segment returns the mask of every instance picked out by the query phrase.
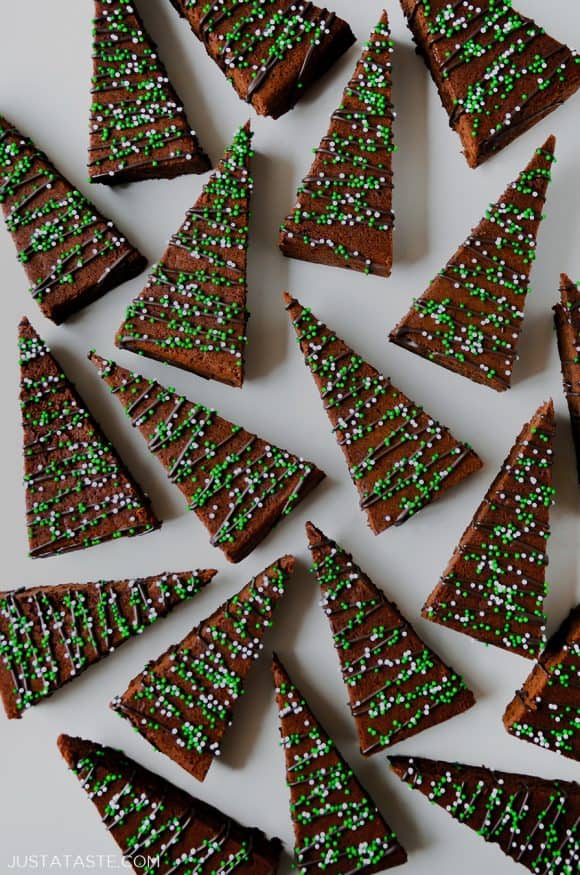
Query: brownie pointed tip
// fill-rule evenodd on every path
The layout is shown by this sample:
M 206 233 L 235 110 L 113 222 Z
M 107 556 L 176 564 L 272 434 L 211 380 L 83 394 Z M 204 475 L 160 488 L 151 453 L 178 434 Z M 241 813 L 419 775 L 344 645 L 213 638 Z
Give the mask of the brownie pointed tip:
M 296 561 L 295 557 L 291 554 L 285 554 L 278 559 L 276 564 L 280 566 L 284 572 L 288 574 L 292 574 L 295 568 Z
M 23 316 L 20 320 L 18 326 L 19 330 L 21 331 L 26 328 L 32 328 L 32 326 L 28 318 L 29 317 Z
M 277 652 L 274 651 L 272 654 L 271 663 L 271 670 L 273 677 L 275 685 L 278 686 L 279 678 L 288 675 L 281 660 Z
M 550 135 L 542 147 L 542 150 L 549 153 L 553 155 L 555 152 L 557 140 L 555 135 Z
M 541 404 L 536 413 L 536 416 L 543 416 L 553 420 L 555 413 L 553 400 L 551 398 Z
M 77 757 L 79 746 L 81 739 L 69 735 L 65 733 L 61 733 L 57 739 L 57 746 L 60 753 L 70 767 L 74 767 Z
M 398 777 L 402 778 L 410 765 L 413 761 L 413 758 L 404 756 L 388 756 L 387 759 L 391 769 Z
M 327 540 L 326 535 L 316 526 L 310 521 L 306 521 L 305 528 L 309 543 L 311 547 L 313 544 L 321 540 Z
M 285 290 L 282 294 L 282 297 L 285 304 L 288 307 L 299 303 L 295 297 Z

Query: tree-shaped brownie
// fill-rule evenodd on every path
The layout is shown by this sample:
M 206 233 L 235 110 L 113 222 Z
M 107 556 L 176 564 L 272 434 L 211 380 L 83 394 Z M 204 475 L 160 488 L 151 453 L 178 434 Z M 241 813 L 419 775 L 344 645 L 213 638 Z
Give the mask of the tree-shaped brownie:
M 145 288 L 130 305 L 116 339 L 118 346 L 234 386 L 241 386 L 244 378 L 244 355 L 248 314 L 246 307 L 247 284 L 246 279 L 250 196 L 253 184 L 250 169 L 252 135 L 248 123 L 237 132 L 231 145 L 177 232 L 171 239 L 161 261 L 153 268 Z
M 123 368 L 92 353 L 91 360 L 122 406 L 134 427 L 138 428 L 148 447 L 165 468 L 170 479 L 180 490 L 193 510 L 209 532 L 211 544 L 221 549 L 229 561 L 238 562 L 250 553 L 281 519 L 287 516 L 301 500 L 323 479 L 324 475 L 315 465 L 271 444 L 220 416 L 212 409 L 189 401 L 171 389 Z
M 431 760 L 417 757 L 391 756 L 390 761 L 393 771 L 412 788 L 420 791 L 431 803 L 439 806 L 459 822 L 469 827 L 486 841 L 497 845 L 505 854 L 537 875 L 572 875 L 577 872 L 580 864 L 580 785 L 571 781 L 547 780 L 531 776 L 497 771 L 486 768 Z
M 573 282 L 566 274 L 562 274 L 560 291 L 561 299 L 553 308 L 564 387 L 564 391 L 568 405 L 577 460 L 578 480 L 580 484 L 580 289 L 578 284 Z
M 573 759 L 580 760 L 580 606 L 578 606 L 570 614 L 551 639 L 524 684 L 507 707 L 503 720 L 507 731 L 516 737 Z
M 21 377 L 20 402 L 22 419 L 27 525 L 31 557 L 44 557 L 91 546 L 108 540 L 145 533 L 160 526 L 147 498 L 129 474 L 116 451 L 101 431 L 72 384 L 26 318 L 19 325 L 19 348 Z
M 377 534 L 394 525 L 402 524 L 428 504 L 481 467 L 481 461 L 468 445 L 458 442 L 447 428 L 435 420 L 338 337 L 308 309 L 286 293 L 284 300 L 306 364 L 313 376 L 338 443 L 344 454 L 351 478 L 359 493 L 361 509 L 366 512 L 371 530 Z
M 125 238 L 112 222 L 103 217 L 89 200 L 56 170 L 45 154 L 0 115 L 0 202 L 6 223 L 30 282 L 30 293 L 48 319 L 59 323 L 108 291 L 140 273 L 145 268 L 146 260 Z
M 215 758 L 220 755 L 222 740 L 233 719 L 236 702 L 244 692 L 245 679 L 262 651 L 264 637 L 271 626 L 275 608 L 285 593 L 287 584 L 294 567 L 294 557 L 284 556 L 255 577 L 241 590 L 200 623 L 178 644 L 169 648 L 132 680 L 125 692 L 111 703 L 111 707 L 132 723 L 135 729 L 157 749 L 171 758 L 202 782 Z
M 393 226 L 392 197 L 393 186 L 392 155 L 394 150 L 392 128 L 394 114 L 391 96 L 391 61 L 392 45 L 387 14 L 383 13 L 363 51 L 343 95 L 342 102 L 332 115 L 329 129 L 315 153 L 315 159 L 299 189 L 295 209 L 282 223 L 279 246 L 286 256 L 386 276 L 390 275 L 392 263 L 392 238 Z
M 468 164 L 474 168 L 503 148 L 565 102 L 580 86 L 580 55 L 552 37 L 538 24 L 513 8 L 512 0 L 481 0 L 477 3 L 465 0 L 400 0 L 414 39 L 438 89 L 443 106 L 448 113 L 451 127 L 459 134 Z
M 307 523 L 306 529 L 314 565 L 313 569 L 321 588 L 321 606 L 328 619 L 350 703 L 350 709 L 357 729 L 361 755 L 368 756 L 465 711 L 476 702 L 460 676 L 427 647 L 399 610 L 354 562 L 353 557 L 311 523 Z
M 536 257 L 536 245 L 554 158 L 555 139 L 551 137 L 536 153 L 528 165 L 497 202 L 489 207 L 485 216 L 420 298 L 416 299 L 408 313 L 390 333 L 391 341 L 437 364 L 498 391 L 510 389 L 521 334 L 532 266 Z
M 242 100 L 252 104 L 257 113 L 277 118 L 290 110 L 311 85 L 318 80 L 349 47 L 356 40 L 348 24 L 333 12 L 317 6 L 309 0 L 195 0 L 169 0 L 181 17 L 185 18 L 211 58 L 215 61 Z
M 84 672 L 88 667 L 106 657 L 119 646 L 171 612 L 177 605 L 191 599 L 210 582 L 216 571 L 204 570 L 162 574 L 130 580 L 104 581 L 43 586 L 0 593 L 0 692 L 8 718 L 20 718 L 25 710 L 38 703 Z
M 188 122 L 186 115 L 159 56 L 157 47 L 146 29 L 133 0 L 95 0 L 95 15 L 93 25 L 93 72 L 91 94 L 90 142 L 88 167 L 90 181 L 113 185 L 151 178 L 170 178 L 187 173 L 200 173 L 209 170 L 209 162 Z
M 296 869 L 300 875 L 321 871 L 329 875 L 357 872 L 368 874 L 385 870 L 406 862 L 407 856 L 391 828 L 385 821 L 375 803 L 362 786 L 314 714 L 278 658 L 274 657 L 272 667 L 280 724 L 281 746 L 284 750 L 287 782 L 290 794 L 290 810 L 294 828 Z
M 180 789 L 161 777 L 147 770 L 120 751 L 84 739 L 61 735 L 57 741 L 60 752 L 98 812 L 102 822 L 120 848 L 124 861 L 128 861 L 136 873 L 155 872 L 161 875 L 185 875 L 213 873 L 235 873 L 239 875 L 275 875 L 282 848 L 279 839 L 269 839 L 258 829 L 245 827 L 220 811 Z M 152 861 L 145 871 L 143 862 Z
M 555 427 L 554 409 L 551 400 L 540 407 L 530 421 L 524 425 L 504 463 L 463 535 L 439 583 L 429 597 L 423 609 L 424 617 L 485 642 L 532 659 L 538 655 L 545 642 L 545 618 L 543 604 L 547 591 L 545 576 L 548 562 L 546 547 L 550 532 L 549 519 L 555 491 L 552 485 L 553 446 Z

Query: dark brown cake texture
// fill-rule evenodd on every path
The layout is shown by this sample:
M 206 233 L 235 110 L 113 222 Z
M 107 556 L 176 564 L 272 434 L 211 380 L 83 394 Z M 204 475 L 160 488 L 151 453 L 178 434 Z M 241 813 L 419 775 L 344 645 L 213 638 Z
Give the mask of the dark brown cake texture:
M 393 187 L 392 154 L 395 150 L 392 127 L 395 115 L 391 95 L 391 56 L 393 48 L 387 15 L 385 11 L 373 30 L 343 95 L 342 102 L 332 115 L 329 129 L 315 153 L 315 159 L 298 191 L 296 207 L 281 225 L 279 244 L 284 255 L 308 261 L 348 268 L 387 277 L 391 274 L 393 224 L 392 197 Z
M 555 423 L 553 402 L 543 404 L 523 428 L 460 541 L 438 584 L 429 597 L 423 609 L 423 617 L 477 639 L 531 659 L 537 657 L 545 643 L 546 619 L 542 605 L 547 594 L 546 573 L 548 559 L 546 548 L 550 532 L 550 508 L 553 503 L 555 491 L 552 485 L 553 450 Z
M 148 498 L 133 479 L 114 448 L 104 435 L 70 381 L 27 319 L 23 318 L 19 327 L 19 352 L 21 375 L 20 401 L 23 431 L 24 481 L 26 492 L 26 515 L 30 554 L 33 558 L 50 556 L 95 545 L 108 540 L 146 533 L 161 526 L 153 512 Z
M 21 262 L 31 283 L 30 292 L 46 317 L 58 324 L 108 291 L 139 274 L 146 267 L 146 260 L 125 238 L 112 222 L 101 215 L 90 201 L 56 170 L 44 153 L 0 115 L 0 200 L 7 228 L 12 236 Z
M 377 534 L 392 526 L 401 524 L 482 466 L 481 460 L 469 446 L 458 442 L 448 430 L 425 412 L 338 337 L 307 308 L 286 292 L 284 299 L 306 364 L 313 376 L 338 443 L 345 456 L 351 478 L 359 493 L 361 509 L 365 511 L 372 531 Z
M 507 707 L 503 719 L 506 730 L 516 737 L 576 760 L 580 760 L 580 604 L 569 615 L 551 639 L 524 684 Z
M 137 428 L 168 473 L 169 478 L 180 490 L 210 535 L 210 543 L 222 550 L 229 561 L 238 562 L 247 556 L 266 536 L 324 477 L 324 473 L 313 464 L 271 444 L 220 416 L 213 410 L 189 401 L 172 390 L 92 353 L 90 359 L 125 410 L 133 426 Z
M 321 725 L 276 655 L 272 667 L 279 717 L 281 741 L 286 763 L 286 777 L 290 795 L 290 811 L 294 827 L 296 868 L 299 875 L 322 871 L 327 875 L 344 875 L 355 872 L 364 874 L 382 871 L 406 863 L 407 855 L 390 826 L 385 821 L 373 800 L 361 785 L 332 740 Z
M 61 754 L 96 808 L 103 823 L 136 873 L 153 872 L 163 875 L 189 875 L 193 872 L 203 875 L 234 872 L 238 875 L 275 875 L 283 846 L 277 838 L 268 839 L 261 830 L 243 826 L 225 814 L 173 785 L 161 777 L 147 770 L 120 751 L 83 739 L 62 734 L 58 739 L 58 746 Z M 155 860 L 154 866 L 144 870 L 144 860 Z
M 236 703 L 243 694 L 246 679 L 263 648 L 263 639 L 271 626 L 275 608 L 285 593 L 288 581 L 294 569 L 294 557 L 283 556 L 250 581 L 246 586 L 195 627 L 180 643 L 169 648 L 132 680 L 125 692 L 111 703 L 111 707 L 130 722 L 138 732 L 158 750 L 170 757 L 198 780 L 203 781 L 215 758 L 220 755 L 222 740 L 233 719 Z
M 580 289 L 578 284 L 573 282 L 566 274 L 562 274 L 560 291 L 561 299 L 554 307 L 554 315 L 565 395 L 568 405 L 576 454 L 578 479 L 580 485 Z
M 248 123 L 237 131 L 233 141 L 180 228 L 171 239 L 161 260 L 154 268 L 143 291 L 130 305 L 115 340 L 119 347 L 180 367 L 206 378 L 216 379 L 233 386 L 241 386 L 244 378 L 244 355 L 248 314 L 246 306 L 247 286 L 246 278 L 250 197 L 253 184 L 250 168 L 252 134 Z
M 8 718 L 18 718 L 30 707 L 42 701 L 133 637 L 140 634 L 160 618 L 167 616 L 176 606 L 191 599 L 209 583 L 217 572 L 213 570 L 171 572 L 130 580 L 104 581 L 43 586 L 0 593 L 0 692 Z
M 580 86 L 580 56 L 565 45 L 550 37 L 541 26 L 514 9 L 511 0 L 483 0 L 476 4 L 467 0 L 400 0 L 419 53 L 423 58 L 438 89 L 442 103 L 449 116 L 450 126 L 459 134 L 468 164 L 475 168 L 564 103 Z
M 356 40 L 348 24 L 334 13 L 307 0 L 181 0 L 170 0 L 180 16 L 186 19 L 195 35 L 200 39 L 210 57 L 215 61 L 241 98 L 252 105 L 258 114 L 277 118 L 290 110 L 311 85 L 319 79 Z
M 412 788 L 420 791 L 431 803 L 439 806 L 459 822 L 469 827 L 487 842 L 496 844 L 505 854 L 537 875 L 570 875 L 577 872 L 580 864 L 580 785 L 571 781 L 547 780 L 532 776 L 498 771 L 487 768 L 405 756 L 390 756 L 392 771 Z
M 489 207 L 485 216 L 420 298 L 416 299 L 408 313 L 391 332 L 390 341 L 450 370 L 497 391 L 508 390 L 511 385 L 513 368 L 516 361 L 532 267 L 536 256 L 536 244 L 554 159 L 555 137 L 550 137 L 542 148 L 538 149 L 528 165 L 497 202 Z
M 89 181 L 112 185 L 154 178 L 170 178 L 189 173 L 202 173 L 210 169 L 210 163 L 188 121 L 180 100 L 169 79 L 165 66 L 159 56 L 157 47 L 147 30 L 133 0 L 95 0 L 93 28 L 93 72 L 91 93 L 92 101 L 90 124 Z
M 461 677 L 428 648 L 398 609 L 356 564 L 352 556 L 311 523 L 307 523 L 306 529 L 314 565 L 312 569 L 321 587 L 321 606 L 328 619 L 350 703 L 350 709 L 357 729 L 361 755 L 369 756 L 463 712 L 475 704 L 475 698 Z

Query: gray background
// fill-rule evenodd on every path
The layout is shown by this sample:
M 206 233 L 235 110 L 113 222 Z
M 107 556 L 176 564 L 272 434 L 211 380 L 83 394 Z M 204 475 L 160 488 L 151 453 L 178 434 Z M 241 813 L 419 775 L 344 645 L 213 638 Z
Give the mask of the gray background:
M 247 383 L 241 392 L 114 349 L 113 336 L 129 301 L 143 287 L 144 273 L 58 328 L 43 318 L 26 291 L 27 283 L 4 227 L 0 231 L 2 302 L 0 349 L 4 409 L 0 460 L 2 555 L 2 588 L 151 574 L 157 571 L 216 566 L 221 572 L 210 589 L 17 722 L 0 719 L 0 873 L 4 873 L 13 854 L 113 853 L 117 849 L 54 747 L 58 732 L 65 731 L 124 748 L 130 755 L 186 789 L 281 838 L 291 851 L 291 828 L 267 657 L 257 666 L 219 761 L 202 785 L 152 748 L 106 707 L 144 665 L 283 551 L 298 555 L 298 570 L 266 650 L 275 646 L 410 852 L 409 875 L 438 871 L 459 875 L 468 864 L 473 875 L 515 871 L 513 863 L 390 776 L 383 753 L 366 762 L 359 756 L 326 621 L 317 605 L 317 586 L 309 574 L 303 523 L 309 517 L 344 545 L 407 614 L 427 641 L 464 674 L 479 702 L 469 713 L 396 746 L 397 752 L 463 760 L 550 777 L 580 777 L 579 765 L 507 736 L 500 721 L 504 706 L 528 673 L 530 663 L 419 619 L 419 610 L 521 426 L 545 397 L 554 396 L 559 420 L 555 474 L 558 493 L 549 548 L 552 589 L 547 604 L 551 631 L 578 600 L 578 494 L 551 319 L 561 270 L 580 280 L 579 96 L 477 171 L 468 169 L 422 63 L 415 57 L 398 2 L 387 2 L 395 38 L 394 71 L 397 118 L 395 270 L 388 280 L 283 259 L 276 247 L 278 221 L 292 206 L 295 192 L 364 42 L 383 8 L 381 2 L 332 0 L 332 7 L 350 21 L 359 41 L 294 111 L 277 121 L 259 118 L 241 102 L 167 0 L 139 0 L 142 11 L 206 150 L 216 163 L 237 126 L 251 116 L 256 133 L 255 186 L 249 267 L 250 321 Z M 84 355 L 91 347 L 168 384 L 280 444 L 317 462 L 329 474 L 325 483 L 241 565 L 228 567 L 182 499 L 104 389 Z M 388 344 L 386 334 L 495 199 L 552 131 L 559 136 L 558 158 L 548 204 L 512 392 L 501 396 Z M 369 532 L 311 379 L 295 346 L 279 294 L 288 287 L 405 391 L 475 447 L 485 461 L 484 469 L 403 527 L 375 537 Z M 45 337 L 144 486 L 165 523 L 161 531 L 57 558 L 33 561 L 26 558 L 15 326 L 25 312 Z M 0 106 L 154 261 L 201 189 L 206 176 L 147 182 L 113 190 L 85 183 L 92 5 L 88 0 L 9 2 L 0 5 Z M 559 37 L 580 48 L 580 9 L 568 0 L 519 0 L 523 12 L 537 15 Z

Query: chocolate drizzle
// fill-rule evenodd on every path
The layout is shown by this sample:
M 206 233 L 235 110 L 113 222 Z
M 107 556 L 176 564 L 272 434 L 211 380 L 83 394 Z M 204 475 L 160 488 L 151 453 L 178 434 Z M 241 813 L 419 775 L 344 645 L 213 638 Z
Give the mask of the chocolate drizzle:
M 315 159 L 298 192 L 296 207 L 281 225 L 280 247 L 285 255 L 347 267 L 360 271 L 388 276 L 391 268 L 393 215 L 392 210 L 392 154 L 395 150 L 392 133 L 394 114 L 391 98 L 391 55 L 393 48 L 387 17 L 385 12 L 371 35 L 343 95 L 342 103 L 333 114 L 330 127 L 315 153 Z M 375 256 L 377 252 L 385 253 L 380 260 Z
M 457 442 L 448 429 L 433 419 L 359 356 L 310 312 L 287 294 L 285 300 L 306 363 L 313 375 L 338 442 L 347 460 L 350 475 L 359 493 L 361 508 L 366 511 L 374 533 L 404 522 L 450 487 L 479 468 L 481 463 L 471 448 Z
M 545 576 L 548 559 L 545 547 L 550 534 L 549 515 L 555 492 L 552 485 L 553 445 L 555 426 L 553 403 L 549 402 L 540 407 L 530 422 L 525 425 L 460 542 L 438 585 L 431 594 L 423 610 L 423 616 L 483 641 L 530 658 L 538 654 L 545 641 L 545 619 L 543 604 L 547 591 Z

